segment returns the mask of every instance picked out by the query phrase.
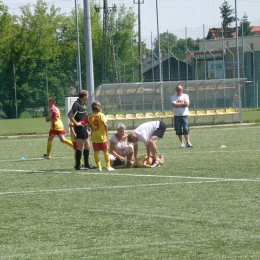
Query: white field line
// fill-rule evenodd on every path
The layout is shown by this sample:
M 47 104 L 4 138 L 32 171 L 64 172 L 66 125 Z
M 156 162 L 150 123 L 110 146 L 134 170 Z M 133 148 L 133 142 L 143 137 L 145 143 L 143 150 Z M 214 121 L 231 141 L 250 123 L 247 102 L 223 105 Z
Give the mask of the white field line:
M 58 174 L 69 174 L 90 175 L 97 175 L 118 176 L 137 177 L 166 178 L 170 178 L 187 179 L 208 180 L 224 181 L 253 182 L 257 181 L 256 182 L 260 181 L 260 178 L 237 179 L 231 178 L 226 178 L 206 177 L 189 176 L 173 175 L 166 175 L 146 174 L 125 174 L 124 175 L 123 170 L 119 173 L 112 171 L 114 172 L 105 172 L 105 170 L 102 172 L 91 172 L 91 170 L 83 171 L 75 171 L 77 170 L 71 171 L 62 171 L 42 170 L 24 170 L 4 169 L 0 169 L 0 173 L 3 172 L 16 172 L 33 173 L 37 173 Z M 150 170 L 153 171 L 153 169 Z
M 198 181 L 184 182 L 164 183 L 160 183 L 140 184 L 129 185 L 109 186 L 92 187 L 78 188 L 57 189 L 37 190 L 32 190 L 12 192 L 13 191 L 7 192 L 0 192 L 0 196 L 3 195 L 26 195 L 31 194 L 50 193 L 69 192 L 80 191 L 84 191 L 88 190 L 90 191 L 99 190 L 118 189 L 135 188 L 144 187 L 169 186 L 183 184 L 197 184 L 221 182 L 226 182 L 223 180 L 210 180 L 208 181 Z
M 87 212 L 91 213 L 95 213 L 95 212 L 107 214 L 120 215 L 133 216 L 137 216 L 147 218 L 157 218 L 173 220 L 177 220 L 189 222 L 198 222 L 202 221 L 206 223 L 210 223 L 214 225 L 217 223 L 226 224 L 233 224 L 235 223 L 231 220 L 224 220 L 215 218 L 207 219 L 206 219 L 202 217 L 195 217 L 197 216 L 191 217 L 180 217 L 177 215 L 154 214 L 149 213 L 129 212 L 121 211 L 117 209 L 110 208 L 108 209 L 87 209 Z M 247 223 L 243 222 L 242 218 L 239 223 L 239 225 L 243 225 L 245 228 L 247 225 Z
M 111 246 L 102 246 L 90 247 L 79 249 L 68 249 L 60 250 L 42 252 L 38 252 L 25 254 L 17 254 L 0 256 L 0 259 L 13 259 L 11 258 L 20 259 L 28 259 L 32 257 L 51 255 L 61 255 L 73 253 L 79 253 L 91 251 L 101 251 L 108 250 L 110 251 L 114 249 L 116 250 L 121 249 L 130 249 L 147 247 L 156 246 L 165 246 L 169 245 L 172 247 L 178 247 L 178 249 L 181 244 L 191 244 L 196 243 L 196 244 L 200 243 L 204 244 L 204 243 L 209 240 L 203 239 L 199 240 L 195 240 L 197 241 L 195 242 L 191 240 L 179 240 L 160 242 L 156 242 L 132 244 L 119 245 Z
M 82 191 L 86 191 L 116 189 L 136 188 L 141 187 L 149 187 L 170 186 L 174 185 L 197 184 L 211 183 L 224 182 L 260 182 L 260 179 L 240 179 L 218 178 L 195 177 L 189 176 L 174 176 L 152 175 L 125 174 L 117 173 L 90 173 L 84 173 L 87 175 L 104 175 L 111 176 L 144 177 L 154 178 L 183 179 L 192 179 L 198 181 L 167 182 L 159 183 L 137 184 L 130 185 L 108 186 L 92 187 L 76 188 L 56 189 L 36 190 L 18 191 L 0 192 L 0 196 L 9 195 L 26 195 L 31 194 L 50 193 L 69 192 Z M 33 171 L 16 170 L 16 172 L 31 172 Z M 39 173 L 44 173 L 44 171 L 38 171 Z M 64 173 L 62 172 L 55 172 L 58 173 Z M 37 171 L 34 171 L 35 174 Z M 9 170 L 12 171 L 14 170 Z
M 260 149 L 256 149 L 254 150 L 250 149 L 246 150 L 232 150 L 222 149 L 219 147 L 216 148 L 219 150 L 205 151 L 197 151 L 194 149 L 193 148 L 192 153 L 200 154 L 217 153 L 242 153 L 249 152 L 247 153 L 254 152 L 252 153 L 259 152 L 260 152 Z M 0 162 L 17 162 L 26 163 L 26 161 L 37 161 L 35 160 L 49 161 L 40 157 L 34 158 L 26 157 L 25 161 L 20 161 L 19 158 L 9 159 L 1 159 Z M 48 160 L 63 159 L 70 159 L 73 157 L 69 156 L 65 156 L 61 157 L 57 156 L 55 157 L 52 158 L 54 159 L 50 159 Z M 180 150 L 173 150 L 173 152 L 177 152 Z

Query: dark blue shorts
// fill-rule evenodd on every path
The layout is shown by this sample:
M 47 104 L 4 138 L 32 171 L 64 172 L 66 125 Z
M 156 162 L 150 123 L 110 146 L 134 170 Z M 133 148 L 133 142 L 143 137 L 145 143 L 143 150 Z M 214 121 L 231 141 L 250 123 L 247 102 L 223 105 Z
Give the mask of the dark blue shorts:
M 189 133 L 189 127 L 188 116 L 174 116 L 174 120 L 176 135 L 188 135 Z

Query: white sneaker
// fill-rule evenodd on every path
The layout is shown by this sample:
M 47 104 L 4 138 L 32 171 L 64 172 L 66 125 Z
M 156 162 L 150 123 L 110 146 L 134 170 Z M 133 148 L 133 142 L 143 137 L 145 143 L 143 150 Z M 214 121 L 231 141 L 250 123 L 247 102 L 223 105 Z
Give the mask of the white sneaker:
M 184 148 L 185 146 L 184 142 L 183 144 L 182 142 L 180 145 L 180 148 Z
M 106 170 L 109 171 L 114 171 L 115 169 L 111 167 L 106 167 Z
M 160 165 L 158 161 L 156 161 L 150 166 L 151 168 L 160 167 Z
M 194 146 L 190 143 L 188 143 L 187 142 L 186 147 L 191 148 Z
M 102 172 L 102 168 L 97 168 L 97 172 Z
M 48 154 L 43 154 L 41 157 L 41 158 L 46 159 L 50 159 L 52 157 L 47 155 Z

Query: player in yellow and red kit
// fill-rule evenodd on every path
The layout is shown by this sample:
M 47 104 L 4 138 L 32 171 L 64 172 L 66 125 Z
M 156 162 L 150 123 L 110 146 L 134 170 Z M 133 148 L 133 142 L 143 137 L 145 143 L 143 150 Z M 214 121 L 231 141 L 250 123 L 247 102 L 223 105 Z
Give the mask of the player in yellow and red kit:
M 57 101 L 53 98 L 50 98 L 48 101 L 48 105 L 50 109 L 50 115 L 45 117 L 46 122 L 51 122 L 51 125 L 47 142 L 47 149 L 46 154 L 45 154 L 41 157 L 45 159 L 50 159 L 51 157 L 52 143 L 54 137 L 57 136 L 59 137 L 60 141 L 66 144 L 71 147 L 73 147 L 73 145 L 71 141 L 65 138 L 66 130 L 65 132 L 63 124 L 60 118 L 60 113 L 59 109 L 55 106 L 56 102 Z
M 91 139 L 93 147 L 94 153 L 94 157 L 98 170 L 96 171 L 101 172 L 102 170 L 101 163 L 99 155 L 99 151 L 103 151 L 105 159 L 106 165 L 106 170 L 111 171 L 115 170 L 110 165 L 110 160 L 108 150 L 108 145 L 107 141 L 108 131 L 107 121 L 105 116 L 102 112 L 102 110 L 100 102 L 96 101 L 95 100 L 92 104 L 92 110 L 93 112 L 85 117 L 82 121 L 78 123 L 78 125 L 82 124 L 83 125 L 88 124 L 91 128 L 92 130 L 91 135 Z
M 74 124 L 71 120 L 69 124 L 70 130 L 70 138 L 72 142 L 74 150 L 74 167 L 76 167 L 76 153 L 78 145 L 78 142 L 76 137 L 76 133 L 74 128 Z

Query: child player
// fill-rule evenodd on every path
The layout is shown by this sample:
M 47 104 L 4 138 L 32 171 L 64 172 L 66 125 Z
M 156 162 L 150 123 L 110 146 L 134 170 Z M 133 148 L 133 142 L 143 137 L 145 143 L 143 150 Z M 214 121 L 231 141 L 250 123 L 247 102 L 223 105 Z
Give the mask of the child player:
M 56 102 L 57 101 L 53 98 L 49 98 L 48 103 L 48 105 L 50 109 L 50 115 L 45 117 L 46 122 L 50 122 L 51 124 L 50 131 L 49 129 L 49 134 L 47 142 L 47 149 L 46 154 L 45 154 L 41 157 L 45 159 L 50 159 L 51 157 L 52 143 L 54 137 L 57 136 L 59 137 L 60 141 L 66 144 L 71 147 L 73 147 L 73 145 L 71 141 L 65 138 L 66 130 L 65 132 L 63 124 L 60 118 L 60 113 L 59 109 L 55 106 Z
M 108 150 L 108 145 L 107 141 L 108 131 L 107 121 L 105 116 L 102 112 L 102 110 L 100 102 L 96 101 L 95 100 L 92 104 L 92 113 L 86 116 L 84 120 L 78 123 L 83 125 L 88 124 L 92 129 L 91 135 L 91 139 L 93 146 L 94 153 L 94 157 L 98 170 L 96 171 L 101 172 L 102 170 L 101 163 L 99 155 L 99 151 L 103 151 L 106 164 L 106 170 L 111 171 L 115 170 L 110 165 L 110 160 Z

